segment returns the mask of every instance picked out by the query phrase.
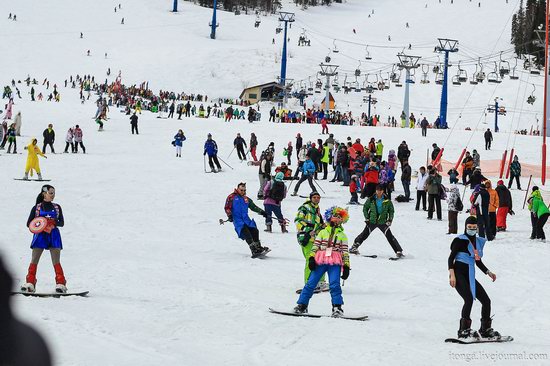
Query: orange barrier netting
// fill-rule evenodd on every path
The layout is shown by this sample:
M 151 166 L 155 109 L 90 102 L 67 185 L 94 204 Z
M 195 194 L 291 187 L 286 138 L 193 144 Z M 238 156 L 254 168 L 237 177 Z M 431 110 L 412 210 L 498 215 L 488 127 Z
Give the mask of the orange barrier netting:
M 484 176 L 493 177 L 498 177 L 500 172 L 500 168 L 501 160 L 481 160 L 480 165 L 481 170 Z M 528 177 L 531 175 L 535 178 L 541 178 L 541 166 L 533 164 L 521 163 L 521 173 L 522 177 Z M 455 166 L 456 162 L 452 162 L 442 159 L 441 158 L 440 162 L 442 169 L 441 174 L 446 175 L 449 170 Z M 550 166 L 546 166 L 546 174 L 548 178 L 550 175 Z M 458 170 L 462 176 L 462 165 L 459 165 Z M 504 173 L 504 177 L 506 174 L 507 164 Z

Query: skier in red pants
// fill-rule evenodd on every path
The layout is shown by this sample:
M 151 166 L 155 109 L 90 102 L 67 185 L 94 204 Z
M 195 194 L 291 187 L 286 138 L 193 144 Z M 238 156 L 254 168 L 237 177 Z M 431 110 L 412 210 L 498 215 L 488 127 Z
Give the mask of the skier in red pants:
M 513 215 L 516 213 L 512 210 L 513 204 L 511 194 L 508 188 L 504 184 L 503 180 L 498 180 L 496 189 L 499 199 L 499 205 L 497 213 L 496 222 L 497 231 L 506 231 L 507 227 L 507 214 Z

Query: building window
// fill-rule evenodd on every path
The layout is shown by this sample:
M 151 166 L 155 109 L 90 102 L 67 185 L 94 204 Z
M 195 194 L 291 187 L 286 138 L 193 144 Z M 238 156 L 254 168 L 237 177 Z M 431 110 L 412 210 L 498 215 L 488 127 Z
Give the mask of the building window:
M 255 93 L 250 93 L 249 95 L 249 99 L 257 99 L 257 94 Z

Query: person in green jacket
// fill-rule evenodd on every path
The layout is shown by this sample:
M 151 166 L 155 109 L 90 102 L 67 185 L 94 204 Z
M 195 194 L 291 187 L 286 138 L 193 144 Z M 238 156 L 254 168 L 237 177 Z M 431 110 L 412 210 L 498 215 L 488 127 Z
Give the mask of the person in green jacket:
M 328 171 L 328 165 L 330 161 L 330 156 L 331 150 L 329 146 L 327 140 L 323 145 L 323 154 L 321 158 L 321 164 L 323 172 L 323 176 L 322 180 L 326 180 L 327 179 Z
M 547 206 L 544 202 L 540 191 L 538 187 L 534 186 L 532 189 L 532 193 L 528 200 L 528 207 L 531 213 L 532 232 L 530 239 L 539 239 L 543 242 L 545 242 L 545 234 L 543 228 L 547 221 L 550 215 L 550 211 Z
M 308 262 L 313 245 L 316 236 L 325 225 L 319 208 L 319 204 L 321 197 L 319 193 L 314 191 L 310 194 L 309 199 L 300 206 L 294 221 L 297 229 L 297 238 L 298 242 L 302 247 L 302 252 L 305 259 L 304 278 L 304 283 L 307 283 L 310 276 L 311 270 L 309 269 Z M 324 274 L 319 284 L 319 290 L 327 291 L 329 289 Z
M 380 161 L 382 160 L 383 150 L 384 146 L 381 139 L 379 139 L 376 144 L 376 159 Z
M 356 237 L 352 246 L 349 252 L 353 254 L 360 254 L 358 250 L 359 246 L 368 238 L 371 232 L 378 228 L 378 229 L 382 231 L 398 258 L 403 256 L 401 247 L 397 240 L 393 235 L 390 229 L 394 215 L 394 207 L 391 201 L 384 193 L 384 186 L 379 184 L 376 188 L 376 193 L 365 202 L 363 208 L 363 212 L 366 224 L 364 230 Z

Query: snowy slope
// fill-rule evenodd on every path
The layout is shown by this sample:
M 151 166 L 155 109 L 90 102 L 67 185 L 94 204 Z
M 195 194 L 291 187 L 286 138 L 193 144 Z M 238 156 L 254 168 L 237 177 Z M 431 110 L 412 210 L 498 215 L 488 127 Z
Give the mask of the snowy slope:
M 63 206 L 67 225 L 61 230 L 65 247 L 61 257 L 70 290 L 91 290 L 90 298 L 44 299 L 12 298 L 16 314 L 36 326 L 47 338 L 58 365 L 221 365 L 371 364 L 376 365 L 438 365 L 454 363 L 450 352 L 511 353 L 546 353 L 548 348 L 548 291 L 547 244 L 529 241 L 530 224 L 528 211 L 520 209 L 524 192 L 512 191 L 517 214 L 509 220 L 510 230 L 486 247 L 484 262 L 499 276 L 495 283 L 479 278 L 492 299 L 495 329 L 515 337 L 514 343 L 466 347 L 444 344 L 443 339 L 456 333 L 462 301 L 448 285 L 446 264 L 451 238 L 445 235 L 447 222 L 428 221 L 410 205 L 398 205 L 393 230 L 409 258 L 395 263 L 385 259 L 393 253 L 380 232 L 374 233 L 362 247 L 363 252 L 380 255 L 378 259 L 351 257 L 352 272 L 343 289 L 346 314 L 370 314 L 369 322 L 283 318 L 266 312 L 268 307 L 291 308 L 297 299 L 294 292 L 302 283 L 304 261 L 292 226 L 288 235 L 260 233 L 263 243 L 273 248 L 268 260 L 250 260 L 248 249 L 229 225 L 219 226 L 224 200 L 238 182 L 245 181 L 252 199 L 258 187 L 257 168 L 240 164 L 234 154 L 227 160 L 237 131 L 246 138 L 255 131 L 262 149 L 274 140 L 277 164 L 282 161 L 281 149 L 300 131 L 307 141 L 319 139 L 319 126 L 294 126 L 239 122 L 228 124 L 212 119 L 163 120 L 145 112 L 140 116 L 140 136 L 130 136 L 128 117 L 113 109 L 103 133 L 96 132 L 93 103 L 79 104 L 76 91 L 62 88 L 61 103 L 17 101 L 13 109 L 23 111 L 23 136 L 18 142 L 20 147 L 52 122 L 58 135 L 57 150 L 61 151 L 66 130 L 77 122 L 82 126 L 88 155 L 50 155 L 40 162 L 45 175 L 57 189 L 56 201 Z M 175 15 L 138 0 L 133 6 L 123 4 L 127 30 L 119 31 L 120 14 L 110 14 L 115 4 L 59 1 L 54 4 L 0 2 L 2 9 L 13 9 L 20 21 L 16 24 L 1 19 L 2 36 L 12 47 L 12 57 L 0 59 L 3 85 L 14 75 L 48 77 L 59 84 L 73 72 L 102 75 L 107 67 L 123 70 L 123 82 L 150 81 L 154 88 L 176 88 L 225 95 L 240 93 L 239 79 L 279 72 L 268 50 L 275 22 L 263 39 L 242 39 L 252 33 L 253 18 L 221 13 L 220 23 L 235 25 L 236 32 L 219 31 L 223 51 L 211 49 L 202 15 L 210 12 L 184 3 L 185 12 Z M 13 181 L 22 175 L 26 156 L 0 154 L 0 180 L 4 191 L 0 214 L 3 227 L 0 248 L 18 284 L 25 280 L 31 235 L 23 225 L 40 189 L 40 183 Z M 383 138 L 386 153 L 405 139 L 413 150 L 411 164 L 414 169 L 425 163 L 425 151 L 434 142 L 444 145 L 454 161 L 471 135 L 463 131 L 429 131 L 429 139 L 422 139 L 418 130 L 337 126 L 330 129 L 340 141 L 348 137 Z M 366 17 L 360 12 L 375 7 L 375 20 L 395 10 L 395 2 L 351 1 L 335 8 L 341 23 Z M 207 133 L 212 132 L 220 147 L 220 157 L 235 167 L 217 175 L 203 173 L 202 148 Z M 513 4 L 494 9 L 495 18 L 483 18 L 491 35 L 479 48 L 496 41 L 505 17 L 513 12 Z M 322 209 L 347 202 L 350 194 L 342 186 L 319 181 L 326 194 L 321 202 Z M 537 163 L 540 139 L 518 135 L 515 146 L 524 162 Z M 497 159 L 507 145 L 507 134 L 497 135 L 492 152 L 482 151 L 482 138 L 478 132 L 469 146 L 480 150 L 483 159 Z M 39 267 L 38 289 L 46 291 L 54 287 L 53 271 L 46 252 Z M 474 24 L 481 23 L 481 15 L 467 24 L 450 24 L 449 38 L 463 36 L 476 43 Z M 351 207 L 346 231 L 351 241 L 363 228 L 361 207 Z M 402 11 L 435 14 L 436 2 L 401 2 Z M 322 8 L 307 10 L 315 29 L 325 29 L 331 13 Z M 180 127 L 188 136 L 181 159 L 176 159 L 170 141 Z M 309 311 L 328 313 L 331 305 L 328 294 L 314 295 Z M 458 14 L 463 21 L 470 2 L 441 6 L 443 14 Z M 283 214 L 291 220 L 303 199 L 292 197 L 283 202 Z M 319 57 L 304 58 L 301 72 L 288 69 L 294 78 L 310 73 Z M 414 42 L 427 43 L 439 35 L 427 27 Z M 265 46 L 265 67 L 255 53 L 239 54 L 244 48 L 256 49 Z M 437 106 L 437 90 L 420 97 L 419 102 Z M 406 20 L 416 27 L 410 16 L 394 15 L 391 23 L 403 28 Z M 476 302 L 472 316 L 477 327 L 480 308 Z M 391 36 L 409 42 L 404 30 Z M 387 96 L 392 103 L 400 104 L 401 95 Z M 261 230 L 265 227 L 260 216 L 252 214 Z M 509 364 L 548 364 L 542 360 Z M 333 32 L 349 32 L 350 25 L 341 31 L 335 23 Z M 478 105 L 485 105 L 486 90 Z M 262 20 L 262 33 L 270 20 Z M 77 39 L 81 28 L 86 39 Z M 451 90 L 466 94 L 468 88 Z M 379 30 L 381 39 L 389 32 Z M 89 47 L 93 57 L 84 56 Z M 403 193 L 399 182 L 396 194 Z M 476 364 L 489 364 L 485 358 Z

